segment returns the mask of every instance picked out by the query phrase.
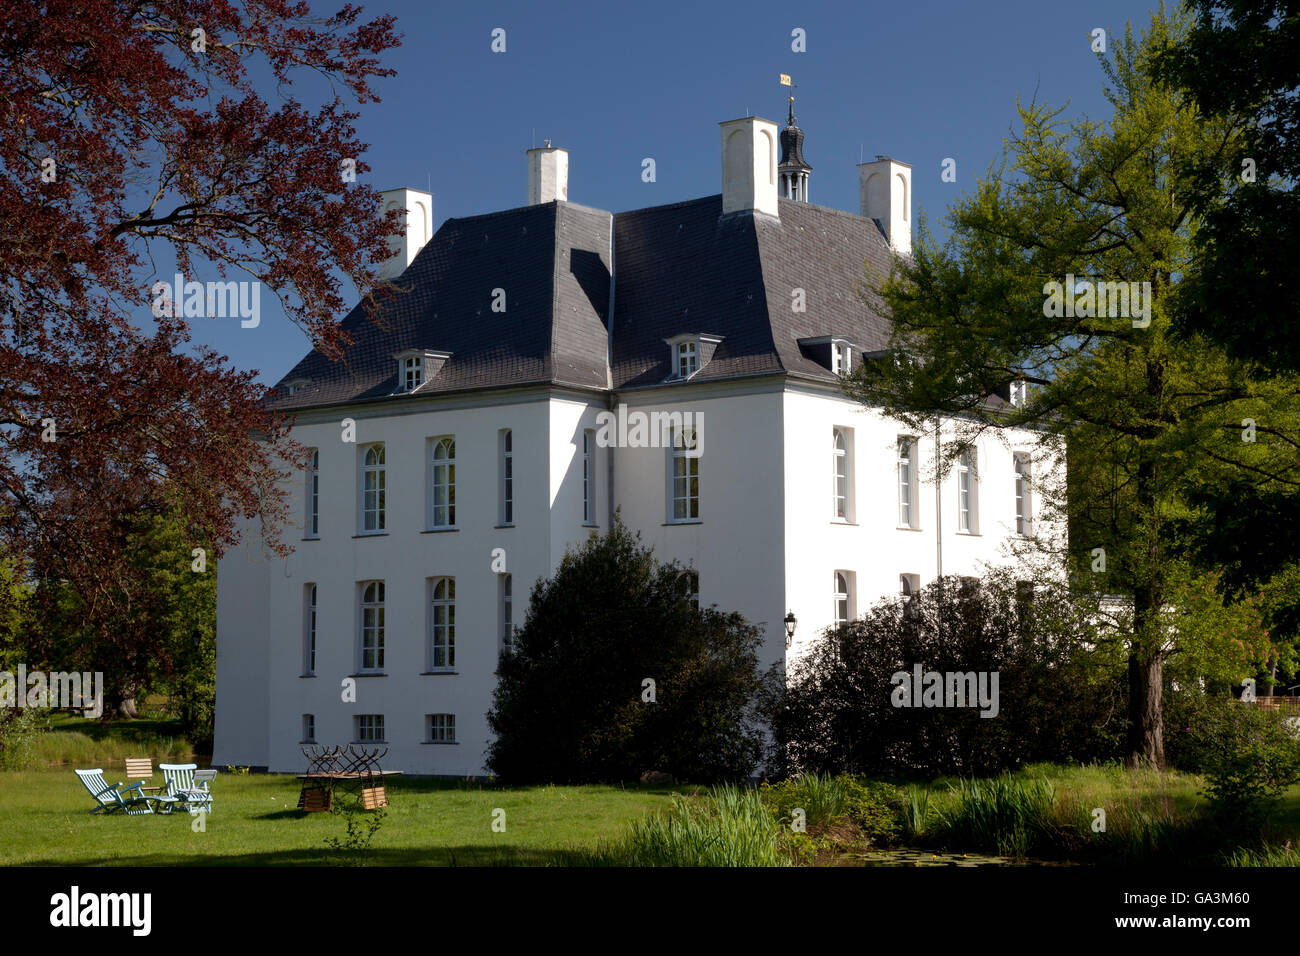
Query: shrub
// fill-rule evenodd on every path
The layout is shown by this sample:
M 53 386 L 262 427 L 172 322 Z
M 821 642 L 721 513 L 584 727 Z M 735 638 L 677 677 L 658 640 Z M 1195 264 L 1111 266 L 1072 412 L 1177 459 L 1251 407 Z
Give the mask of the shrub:
M 1172 714 L 1179 722 L 1172 734 L 1174 756 L 1180 768 L 1205 775 L 1206 793 L 1217 819 L 1231 829 L 1255 829 L 1265 820 L 1290 785 L 1300 780 L 1300 741 L 1280 713 L 1263 711 L 1231 698 L 1204 697 L 1175 709 Z
M 503 781 L 575 783 L 639 779 L 647 771 L 667 772 L 677 779 L 708 783 L 745 778 L 761 754 L 761 734 L 751 718 L 751 703 L 759 688 L 758 651 L 764 634 L 737 614 L 695 607 L 690 578 L 676 563 L 660 564 L 616 518 L 614 528 L 564 556 L 553 578 L 534 586 L 526 620 L 515 636 L 515 652 L 500 656 L 496 689 L 488 723 L 495 736 L 488 752 L 488 768 Z M 654 680 L 654 702 L 646 700 L 646 678 Z
M 814 774 L 803 774 L 774 784 L 762 784 L 760 791 L 764 804 L 784 830 L 788 830 L 793 820 L 793 812 L 797 807 L 805 812 L 804 822 L 808 827 L 821 828 L 847 824 L 852 826 L 860 841 L 875 844 L 895 842 L 901 830 L 898 807 L 902 797 L 895 787 L 879 781 L 862 781 L 848 775 L 833 776 Z
M 0 769 L 19 770 L 29 768 L 37 764 L 36 745 L 47 721 L 42 721 L 39 711 L 29 708 L 6 708 L 0 708 Z
M 1030 600 L 1004 572 L 996 572 L 971 589 L 952 576 L 932 584 L 915 597 L 891 597 L 880 602 L 861 618 L 822 635 L 787 674 L 779 663 L 766 676 L 761 709 L 772 729 L 767 769 L 776 777 L 808 772 L 930 779 L 946 775 L 981 776 L 1035 761 L 1082 761 L 1115 756 L 1124 725 L 1124 669 L 1117 642 L 1104 640 L 1095 605 L 1056 584 L 1041 584 Z M 915 664 L 927 672 L 997 672 L 999 709 L 996 717 L 982 717 L 979 707 L 895 707 L 893 674 L 910 674 Z

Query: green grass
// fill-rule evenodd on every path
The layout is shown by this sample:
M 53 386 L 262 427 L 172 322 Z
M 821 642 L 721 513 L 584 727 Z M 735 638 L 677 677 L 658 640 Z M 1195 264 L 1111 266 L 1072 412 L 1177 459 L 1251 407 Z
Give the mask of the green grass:
M 667 810 L 655 813 L 633 823 L 624 837 L 604 845 L 586 861 L 596 865 L 649 866 L 773 867 L 790 865 L 790 858 L 780 850 L 780 828 L 755 790 L 733 786 L 711 788 L 706 801 L 695 801 L 677 796 Z
M 131 816 L 90 814 L 93 802 L 70 768 L 0 772 L 0 865 L 334 865 L 353 862 L 350 856 L 325 848 L 326 837 L 343 837 L 346 825 L 342 814 L 303 814 L 296 809 L 300 783 L 291 775 L 233 775 L 222 771 L 214 784 L 215 807 L 203 833 L 192 832 L 189 814 Z M 580 863 L 602 843 L 617 840 L 629 824 L 672 803 L 670 788 L 601 786 L 511 788 L 418 778 L 389 778 L 389 813 L 362 860 L 369 865 L 542 865 Z M 124 779 L 120 761 L 95 760 L 86 765 L 103 767 L 109 783 Z M 493 809 L 505 809 L 505 832 L 492 832 Z

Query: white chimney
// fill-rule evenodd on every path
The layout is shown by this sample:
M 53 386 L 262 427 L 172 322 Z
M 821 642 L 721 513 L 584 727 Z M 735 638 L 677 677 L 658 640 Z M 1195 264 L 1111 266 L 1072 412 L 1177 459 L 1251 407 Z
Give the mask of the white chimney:
M 778 217 L 777 163 L 778 159 L 777 142 L 778 126 L 774 123 L 755 116 L 720 123 L 722 140 L 722 178 L 723 214 L 742 211 L 754 211 Z
M 566 149 L 550 147 L 548 139 L 546 147 L 529 149 L 527 153 L 528 161 L 528 205 L 544 204 L 554 201 L 567 201 L 569 155 Z
M 912 238 L 911 197 L 911 166 L 886 157 L 877 157 L 876 162 L 859 164 L 860 206 L 861 216 L 878 220 L 895 251 L 901 254 L 910 254 Z
M 385 214 L 392 209 L 404 210 L 405 232 L 387 240 L 392 254 L 381 266 L 381 278 L 390 278 L 401 274 L 412 262 L 420 250 L 432 236 L 432 195 L 426 192 L 405 188 L 381 191 L 382 210 Z

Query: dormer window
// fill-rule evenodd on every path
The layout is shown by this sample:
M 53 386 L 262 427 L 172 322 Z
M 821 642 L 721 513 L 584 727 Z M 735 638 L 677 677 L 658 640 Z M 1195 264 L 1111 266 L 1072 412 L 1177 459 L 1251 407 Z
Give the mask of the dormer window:
M 416 391 L 433 380 L 450 357 L 452 353 L 423 349 L 409 349 L 392 355 L 397 364 L 397 394 L 408 394 Z
M 310 384 L 310 380 L 305 378 L 296 378 L 285 383 L 286 392 L 288 396 L 292 396 L 305 387 Z
M 796 339 L 801 352 L 806 357 L 837 376 L 845 376 L 852 372 L 854 363 L 853 356 L 855 348 L 853 341 L 841 335 L 828 335 L 822 336 Z
M 665 340 L 671 350 L 671 359 L 669 380 L 681 381 L 690 378 L 710 361 L 721 340 L 720 336 L 701 333 L 684 333 Z
M 848 343 L 843 341 L 832 341 L 832 373 L 839 375 L 850 374 L 852 349 Z
M 1009 398 L 1011 405 L 1015 407 L 1024 407 L 1027 397 L 1027 383 L 1023 380 L 1018 380 L 1010 383 Z
M 677 378 L 688 378 L 698 370 L 698 349 L 694 340 L 677 344 Z
M 419 357 L 414 356 L 403 359 L 402 373 L 403 391 L 411 392 L 418 388 L 423 382 L 423 360 Z

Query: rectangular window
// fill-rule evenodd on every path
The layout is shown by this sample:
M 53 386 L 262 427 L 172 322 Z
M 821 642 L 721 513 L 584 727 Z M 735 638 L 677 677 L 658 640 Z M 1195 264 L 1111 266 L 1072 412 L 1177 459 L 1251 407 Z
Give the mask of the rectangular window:
M 1010 404 L 1015 407 L 1020 407 L 1024 406 L 1027 396 L 1027 383 L 1022 380 L 1017 380 L 1010 384 L 1009 392 Z
M 957 474 L 958 482 L 958 531 L 973 534 L 978 534 L 978 492 L 977 465 L 975 451 L 968 446 L 959 453 Z
M 684 342 L 677 345 L 677 374 L 679 378 L 686 378 L 693 374 L 698 368 L 698 355 L 696 342 Z
M 694 521 L 699 519 L 699 457 L 689 453 L 695 449 L 697 440 L 694 429 L 687 429 L 675 433 L 671 449 L 670 497 L 671 501 L 670 521 Z
M 583 432 L 582 486 L 583 494 L 583 523 L 589 525 L 595 525 L 594 513 L 595 501 L 595 446 L 594 431 L 589 429 Z
M 456 451 L 454 435 L 433 439 L 430 462 L 430 528 L 435 529 L 455 527 L 456 519 Z
M 385 741 L 384 724 L 384 714 L 359 714 L 354 716 L 354 728 L 355 740 L 360 743 Z
M 498 575 L 499 585 L 500 620 L 501 648 L 505 653 L 511 653 L 515 650 L 514 637 L 513 610 L 512 575 L 508 574 Z
M 1015 499 L 1016 533 L 1022 536 L 1029 536 L 1031 532 L 1032 510 L 1032 503 L 1030 487 L 1030 464 L 1028 455 L 1018 453 L 1013 455 L 1013 462 L 1015 474 Z
M 302 743 L 315 743 L 315 727 L 313 714 L 302 714 Z
M 317 594 L 317 585 L 313 583 L 305 584 L 304 630 L 303 649 L 303 676 L 315 676 L 316 648 Z
M 698 610 L 699 606 L 699 576 L 698 571 L 692 569 L 682 572 L 686 577 L 689 599 L 692 605 Z
M 899 526 L 905 528 L 915 528 L 919 526 L 917 510 L 918 495 L 917 482 L 917 444 L 914 438 L 907 436 L 900 436 L 897 441 L 897 461 L 899 496 Z
M 361 529 L 362 533 L 372 533 L 383 532 L 386 527 L 386 482 L 385 447 L 382 443 L 362 447 L 362 514 Z
M 423 359 L 417 355 L 403 359 L 403 389 L 407 392 L 412 392 L 422 384 L 423 368 Z
M 852 440 L 852 430 L 836 426 L 833 430 L 833 517 L 839 520 L 849 522 L 853 521 Z
M 509 428 L 499 431 L 499 509 L 498 520 L 500 525 L 513 525 L 513 443 L 512 432 Z
M 838 375 L 845 375 L 850 373 L 851 369 L 851 351 L 850 346 L 845 343 L 834 343 L 832 350 L 832 371 Z
M 309 538 L 319 537 L 319 449 L 312 448 L 306 479 L 307 480 L 306 495 L 305 536 Z
M 450 671 L 455 669 L 455 580 L 451 577 L 441 577 L 430 580 L 429 641 L 429 671 Z
M 385 626 L 384 587 L 383 581 L 372 581 L 361 584 L 361 608 L 359 646 L 360 670 L 364 672 L 382 672 L 384 665 Z
M 455 743 L 455 714 L 428 714 L 426 718 L 427 743 Z
M 836 626 L 848 623 L 855 617 L 854 580 L 853 572 L 838 570 L 834 572 L 834 614 L 833 621 Z

